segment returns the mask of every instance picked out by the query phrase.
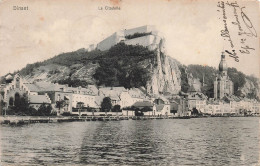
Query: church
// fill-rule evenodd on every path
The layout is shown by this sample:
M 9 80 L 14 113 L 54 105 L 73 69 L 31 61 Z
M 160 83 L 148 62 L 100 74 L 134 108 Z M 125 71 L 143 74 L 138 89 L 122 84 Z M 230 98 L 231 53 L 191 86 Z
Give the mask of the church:
M 217 99 L 221 99 L 225 96 L 229 96 L 233 95 L 234 91 L 234 87 L 233 83 L 229 77 L 228 78 L 227 71 L 228 67 L 227 66 L 225 58 L 224 52 L 222 52 L 221 59 L 219 66 L 219 72 L 217 76 L 216 75 L 216 80 L 214 82 L 214 98 Z

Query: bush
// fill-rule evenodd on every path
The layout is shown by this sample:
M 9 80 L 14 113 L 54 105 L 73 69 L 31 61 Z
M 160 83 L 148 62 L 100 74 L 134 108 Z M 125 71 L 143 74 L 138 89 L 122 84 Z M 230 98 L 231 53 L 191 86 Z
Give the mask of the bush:
M 87 82 L 83 80 L 76 79 L 72 80 L 69 76 L 69 78 L 63 80 L 59 80 L 58 83 L 63 85 L 66 84 L 69 86 L 75 87 L 79 87 L 79 86 L 83 87 L 87 87 L 88 83 Z
M 140 37 L 150 35 L 153 33 L 151 32 L 147 33 L 135 33 L 132 35 L 128 35 L 124 37 L 127 39 L 131 39 Z
M 65 116 L 70 116 L 73 115 L 69 112 L 64 112 L 60 115 Z
M 40 104 L 42 105 L 38 108 L 38 113 L 37 111 L 38 116 L 50 116 L 51 114 L 52 109 L 51 105 L 43 103 L 44 104 Z
M 116 105 L 112 108 L 112 112 L 120 112 L 121 110 L 121 106 L 120 105 Z
M 150 58 L 153 63 L 153 58 L 156 56 L 155 52 L 141 46 L 128 46 L 123 43 L 119 43 L 111 48 L 103 57 L 99 59 L 99 66 L 96 70 L 93 76 L 97 81 L 97 85 L 114 86 L 123 86 L 127 88 L 146 86 L 146 82 L 150 79 L 150 71 L 143 66 L 139 62 Z

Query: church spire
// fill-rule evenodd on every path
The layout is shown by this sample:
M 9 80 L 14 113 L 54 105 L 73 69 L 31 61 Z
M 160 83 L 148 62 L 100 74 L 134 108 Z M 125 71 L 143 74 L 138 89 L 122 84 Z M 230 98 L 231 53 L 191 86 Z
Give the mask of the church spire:
M 226 63 L 225 56 L 224 52 L 222 52 L 221 59 L 219 66 L 219 72 L 223 74 L 224 75 L 228 74 L 227 73 L 227 68 L 228 68 Z

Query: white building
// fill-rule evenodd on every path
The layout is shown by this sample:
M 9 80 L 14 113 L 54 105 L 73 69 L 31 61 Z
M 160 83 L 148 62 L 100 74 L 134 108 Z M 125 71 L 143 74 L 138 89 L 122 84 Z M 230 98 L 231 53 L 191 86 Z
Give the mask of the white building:
M 120 42 L 123 42 L 128 45 L 141 45 L 145 47 L 147 46 L 152 47 L 149 49 L 154 49 L 153 46 L 154 41 L 156 36 L 158 35 L 158 31 L 156 30 L 154 26 L 150 26 L 146 25 L 147 26 L 143 26 L 131 29 L 121 30 L 117 32 L 116 32 L 99 43 L 97 45 L 97 49 L 101 50 L 102 51 L 110 49 L 113 46 Z M 138 37 L 132 38 L 127 38 L 137 33 L 142 34 L 146 34 L 146 35 Z
M 188 98 L 188 108 L 189 110 L 193 110 L 193 108 L 195 108 L 200 112 L 205 113 L 205 108 L 207 100 L 207 98 L 203 93 L 199 92 L 192 92 L 188 95 L 187 100 Z

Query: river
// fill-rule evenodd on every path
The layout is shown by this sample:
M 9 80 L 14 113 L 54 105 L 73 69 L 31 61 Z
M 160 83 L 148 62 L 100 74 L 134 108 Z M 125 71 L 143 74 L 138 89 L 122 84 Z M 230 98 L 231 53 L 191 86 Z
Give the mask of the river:
M 0 126 L 1 148 L 1 166 L 10 165 L 105 165 L 221 165 L 258 165 L 259 159 L 259 118 L 255 117 L 217 117 L 215 118 L 173 119 L 149 120 L 100 121 L 76 122 L 31 124 L 17 127 L 5 126 Z

